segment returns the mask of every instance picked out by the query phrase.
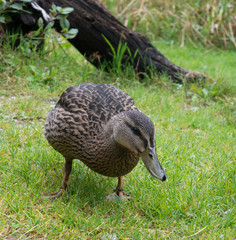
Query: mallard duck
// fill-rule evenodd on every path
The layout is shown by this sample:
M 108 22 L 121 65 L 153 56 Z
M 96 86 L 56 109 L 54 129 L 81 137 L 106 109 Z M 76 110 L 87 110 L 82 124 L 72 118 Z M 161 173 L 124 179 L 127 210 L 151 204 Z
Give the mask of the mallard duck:
M 58 192 L 50 194 L 53 198 L 61 195 L 62 191 L 66 189 L 68 180 L 72 167 L 72 160 L 79 159 L 92 170 L 105 176 L 114 177 L 118 177 L 118 185 L 114 193 L 108 196 L 108 199 L 118 195 L 120 197 L 130 196 L 125 194 L 123 190 L 122 177 L 132 171 L 141 157 L 146 167 L 152 176 L 162 181 L 166 181 L 166 174 L 158 160 L 156 152 L 154 129 L 154 125 L 152 121 L 135 106 L 134 101 L 130 96 L 121 90 L 110 85 L 106 84 L 82 83 L 82 84 L 68 88 L 61 96 L 54 109 L 49 112 L 45 126 L 45 136 L 49 143 L 53 148 L 64 156 L 65 162 L 64 176 L 62 181 L 61 188 Z

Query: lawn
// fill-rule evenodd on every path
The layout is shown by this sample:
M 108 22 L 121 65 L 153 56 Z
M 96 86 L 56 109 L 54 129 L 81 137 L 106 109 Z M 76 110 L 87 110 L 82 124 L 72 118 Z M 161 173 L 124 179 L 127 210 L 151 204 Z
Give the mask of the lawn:
M 205 85 L 195 84 L 176 85 L 171 83 L 166 77 L 145 79 L 141 82 L 132 74 L 119 73 L 109 74 L 98 71 L 66 43 L 62 46 L 68 54 L 58 48 L 43 56 L 12 51 L 7 48 L 0 49 L 0 82 L 1 86 L 0 109 L 0 239 L 149 239 L 235 239 L 236 205 L 236 151 L 235 124 L 236 52 L 187 46 L 182 48 L 167 42 L 155 42 L 156 47 L 169 59 L 180 66 L 206 73 L 212 77 Z M 137 106 L 154 121 L 156 134 L 157 153 L 168 178 L 165 183 L 151 177 L 141 160 L 135 169 L 124 178 L 124 189 L 133 197 L 127 201 L 107 201 L 106 196 L 112 192 L 117 183 L 116 179 L 102 176 L 93 172 L 80 162 L 75 160 L 69 182 L 68 191 L 60 198 L 52 200 L 43 195 L 58 190 L 63 176 L 64 158 L 51 148 L 44 137 L 44 123 L 48 113 L 54 106 L 60 95 L 66 88 L 82 82 L 109 83 L 129 93 L 134 99 Z

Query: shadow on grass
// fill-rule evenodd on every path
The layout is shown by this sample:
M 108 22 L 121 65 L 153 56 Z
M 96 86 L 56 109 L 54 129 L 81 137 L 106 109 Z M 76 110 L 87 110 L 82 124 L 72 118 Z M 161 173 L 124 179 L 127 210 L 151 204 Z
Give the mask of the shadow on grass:
M 81 163 L 78 163 L 76 167 L 75 171 L 73 171 L 70 177 L 68 184 L 67 194 L 69 197 L 69 199 L 72 198 L 76 200 L 89 203 L 89 205 L 94 206 L 98 204 L 99 203 L 106 201 L 106 196 L 112 193 L 116 186 L 117 182 L 116 183 L 116 178 L 110 178 L 103 176 L 91 171 L 85 166 Z M 78 170 L 77 166 L 80 165 Z

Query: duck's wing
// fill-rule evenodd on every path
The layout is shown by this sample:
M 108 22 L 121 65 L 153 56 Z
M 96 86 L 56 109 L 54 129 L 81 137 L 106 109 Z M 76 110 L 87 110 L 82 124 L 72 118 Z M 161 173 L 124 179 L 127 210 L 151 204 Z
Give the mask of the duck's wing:
M 77 114 L 84 117 L 90 122 L 99 122 L 104 124 L 111 119 L 111 117 L 123 111 L 139 110 L 134 104 L 134 100 L 127 94 L 123 91 L 117 88 L 107 84 L 82 83 L 82 84 L 68 88 L 61 96 L 57 104 L 58 107 L 62 107 L 63 109 L 72 113 Z

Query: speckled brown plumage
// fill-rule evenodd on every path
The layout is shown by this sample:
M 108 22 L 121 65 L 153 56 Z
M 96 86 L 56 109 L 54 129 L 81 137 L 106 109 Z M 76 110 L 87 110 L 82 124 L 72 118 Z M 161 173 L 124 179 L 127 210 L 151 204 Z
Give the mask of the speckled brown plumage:
M 153 147 L 155 146 L 154 133 L 154 127 L 152 121 L 135 106 L 132 98 L 124 92 L 110 85 L 104 84 L 83 83 L 83 84 L 68 88 L 61 96 L 54 109 L 49 112 L 45 127 L 45 136 L 52 147 L 63 155 L 66 161 L 65 168 L 65 176 L 62 184 L 62 188 L 66 188 L 66 184 L 71 170 L 72 159 L 79 159 L 90 168 L 94 171 L 105 176 L 116 177 L 120 177 L 127 174 L 137 165 L 141 153 L 146 148 L 148 144 Z

